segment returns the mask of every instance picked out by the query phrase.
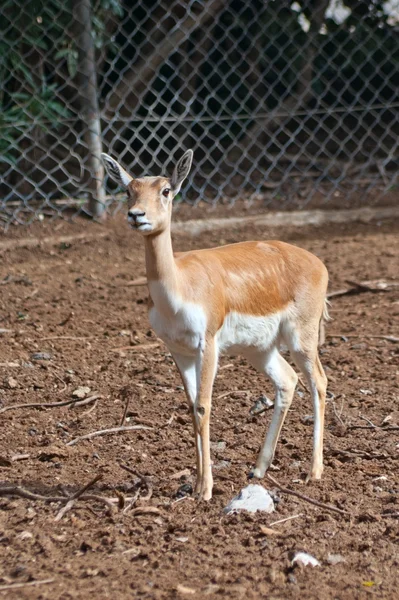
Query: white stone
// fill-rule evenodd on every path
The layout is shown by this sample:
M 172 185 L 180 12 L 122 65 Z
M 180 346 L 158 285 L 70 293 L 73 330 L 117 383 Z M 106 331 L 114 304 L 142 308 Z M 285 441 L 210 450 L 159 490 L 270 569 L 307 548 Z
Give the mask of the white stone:
M 72 396 L 80 399 L 84 399 L 90 393 L 91 389 L 88 387 L 84 386 L 80 386 L 72 392 Z
M 273 499 L 268 491 L 260 485 L 250 484 L 241 490 L 239 494 L 234 498 L 230 502 L 224 510 L 227 513 L 245 510 L 249 512 L 256 512 L 257 510 L 269 513 L 273 512 L 275 508 Z
M 319 562 L 316 558 L 309 554 L 304 552 L 300 552 L 296 553 L 293 559 L 291 564 L 293 565 L 297 564 L 300 566 L 309 566 L 309 565 L 313 567 L 317 566 L 321 566 Z

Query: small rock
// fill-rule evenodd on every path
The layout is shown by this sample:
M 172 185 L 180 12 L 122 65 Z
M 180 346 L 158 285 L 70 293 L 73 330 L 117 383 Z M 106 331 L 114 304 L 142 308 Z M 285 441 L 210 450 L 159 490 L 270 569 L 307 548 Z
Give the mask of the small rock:
M 313 424 L 314 420 L 314 419 L 313 415 L 305 415 L 301 418 L 301 422 L 306 425 L 310 425 Z
M 10 377 L 6 379 L 5 383 L 5 387 L 6 387 L 9 389 L 14 389 L 18 387 L 18 383 L 17 380 L 12 377 Z
M 90 393 L 91 389 L 91 388 L 84 386 L 80 386 L 72 392 L 72 396 L 80 399 L 84 399 Z
M 220 441 L 216 442 L 212 442 L 210 445 L 210 446 L 212 450 L 218 452 L 222 452 L 226 450 L 226 442 L 224 441 Z
M 329 554 L 327 558 L 327 562 L 332 565 L 338 564 L 344 562 L 346 562 L 345 558 L 342 555 L 338 554 Z
M 250 410 L 250 414 L 255 415 L 259 413 L 264 411 L 264 409 L 269 409 L 273 407 L 274 406 L 274 402 L 267 397 L 263 395 L 257 399 L 253 405 Z
M 33 538 L 33 534 L 31 532 L 27 531 L 23 531 L 15 537 L 22 540 L 31 539 Z
M 250 484 L 241 490 L 239 494 L 234 498 L 230 502 L 224 510 L 225 513 L 229 513 L 244 510 L 251 512 L 256 512 L 257 510 L 269 513 L 273 512 L 275 509 L 273 499 L 268 491 L 260 485 Z
M 189 483 L 185 483 L 179 487 L 175 495 L 176 498 L 181 498 L 185 496 L 191 495 L 193 492 L 192 485 Z
M 319 562 L 316 558 L 309 554 L 304 552 L 300 552 L 296 553 L 291 563 L 293 566 L 297 564 L 297 565 L 302 566 L 320 566 Z
M 188 587 L 181 584 L 178 584 L 176 587 L 176 591 L 181 594 L 184 595 L 192 595 L 196 594 L 196 590 L 193 588 Z
M 50 360 L 52 359 L 52 355 L 48 353 L 42 352 L 36 352 L 31 355 L 31 360 L 37 361 L 46 360 Z
M 230 461 L 226 460 L 222 460 L 217 463 L 213 464 L 213 470 L 217 469 L 228 468 L 230 465 Z

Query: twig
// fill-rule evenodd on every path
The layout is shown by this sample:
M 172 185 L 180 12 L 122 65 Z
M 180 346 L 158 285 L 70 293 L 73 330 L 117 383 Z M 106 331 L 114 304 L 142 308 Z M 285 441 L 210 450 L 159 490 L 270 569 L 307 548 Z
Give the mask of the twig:
M 398 284 L 393 283 L 395 282 L 385 284 L 385 287 L 378 287 L 375 282 L 371 282 L 363 281 L 359 282 L 355 281 L 347 280 L 347 283 L 353 287 L 348 288 L 344 288 L 339 290 L 333 291 L 327 294 L 327 298 L 328 298 L 346 295 L 358 294 L 366 292 L 370 292 L 375 293 L 389 291 Z
M 40 580 L 25 582 L 9 584 L 0 586 L 0 592 L 3 591 L 12 589 L 16 589 L 26 587 L 30 587 L 42 585 L 51 583 L 55 581 L 53 577 L 52 579 Z
M 130 287 L 143 286 L 147 285 L 147 278 L 145 277 L 140 277 L 136 279 L 129 281 L 125 284 L 123 284 L 127 287 Z
M 59 326 L 63 326 L 67 324 L 74 315 L 74 313 L 75 312 L 71 311 L 66 318 L 59 323 L 58 324 Z
M 59 522 L 65 515 L 68 512 L 72 509 L 75 504 L 75 500 L 71 499 L 61 508 L 57 514 L 54 519 L 55 522 Z
M 382 339 L 390 341 L 394 343 L 398 343 L 399 341 L 399 337 L 392 336 L 388 335 L 379 335 L 357 334 L 328 334 L 327 337 L 332 338 L 343 338 L 341 337 L 350 338 L 355 338 L 378 339 Z
M 269 524 L 271 526 L 283 523 L 287 521 L 301 517 L 303 515 L 301 512 L 300 514 L 294 515 L 291 516 L 286 518 L 275 521 Z
M 339 414 L 337 412 L 335 404 L 334 399 L 332 399 L 332 405 L 334 413 L 335 416 L 340 424 L 344 427 L 346 427 L 345 423 L 344 422 L 341 417 L 343 410 L 343 404 L 344 400 L 342 397 L 341 408 Z
M 373 428 L 377 428 L 377 427 L 372 421 L 365 417 L 360 415 L 360 419 L 364 420 L 365 421 Z
M 92 407 L 86 411 L 84 411 L 81 415 L 81 417 L 85 417 L 95 410 L 95 409 L 97 406 L 98 400 L 95 400 Z
M 347 511 L 337 508 L 333 506 L 322 503 L 315 500 L 298 492 L 289 489 L 282 486 L 277 482 L 275 478 L 270 475 L 271 474 L 266 473 L 266 477 L 279 489 L 284 493 L 295 496 L 316 506 L 339 514 L 348 515 L 352 514 Z
M 230 390 L 230 391 L 220 394 L 216 399 L 218 400 L 228 396 L 231 394 L 245 394 L 245 395 L 249 394 L 249 390 Z
M 386 426 L 388 427 L 382 426 L 370 426 L 354 425 L 350 425 L 346 428 L 349 430 L 359 429 L 368 430 L 390 431 L 397 431 L 399 430 L 399 426 Z
M 102 478 L 103 474 L 99 473 L 83 487 L 70 497 L 71 500 L 75 500 L 79 498 L 81 496 L 91 487 L 98 481 Z
M 13 455 L 10 460 L 12 462 L 29 459 L 30 458 L 30 454 L 15 454 L 17 455 Z
M 14 486 L 0 487 L 0 496 L 15 496 L 32 500 L 41 500 L 47 502 L 60 502 L 65 503 L 71 500 L 71 496 L 46 496 L 32 492 L 21 487 L 12 485 Z M 106 505 L 110 510 L 114 510 L 114 504 L 119 502 L 119 498 L 108 498 L 93 494 L 83 494 L 79 496 L 79 500 L 91 500 L 101 502 Z
M 154 428 L 142 425 L 134 425 L 132 426 L 125 426 L 96 431 L 86 435 L 80 436 L 71 441 L 66 444 L 68 446 L 72 446 L 76 444 L 81 441 L 91 439 L 98 436 L 135 430 L 149 430 Z
M 65 381 L 56 373 L 54 372 L 55 377 L 64 385 L 63 389 L 58 391 L 58 393 L 60 393 L 64 392 L 67 387 L 67 385 Z
M 70 400 L 53 403 L 35 403 L 19 404 L 3 407 L 5 408 L 0 409 L 0 414 L 7 411 L 22 408 L 36 408 L 40 407 L 45 408 L 49 408 L 65 406 L 78 403 L 79 402 L 83 402 L 79 398 L 75 398 Z M 100 396 L 96 395 L 86 400 L 92 401 Z M 87 404 L 89 402 L 83 401 Z
M 158 343 L 140 344 L 133 346 L 124 346 L 116 348 L 110 349 L 111 352 L 131 351 L 134 352 L 143 351 L 153 349 L 160 346 L 160 343 L 156 342 Z
M 99 336 L 88 336 L 84 337 L 66 336 L 52 336 L 48 337 L 45 337 L 40 339 L 40 341 L 44 341 L 63 340 L 70 340 L 79 341 L 93 339 L 99 339 Z
M 104 397 L 101 395 L 96 393 L 91 396 L 87 398 L 82 400 L 78 400 L 78 401 L 74 403 L 73 408 L 77 407 L 81 407 L 91 403 L 91 402 L 96 401 L 99 399 L 101 399 Z
M 120 424 L 120 426 L 123 426 L 125 422 L 131 398 L 131 394 L 130 393 L 126 393 L 126 400 L 123 415 Z

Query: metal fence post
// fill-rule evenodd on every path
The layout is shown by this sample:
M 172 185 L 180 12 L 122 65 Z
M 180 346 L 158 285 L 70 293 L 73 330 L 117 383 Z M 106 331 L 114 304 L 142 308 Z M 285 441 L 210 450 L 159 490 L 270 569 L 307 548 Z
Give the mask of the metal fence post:
M 87 166 L 90 173 L 89 188 L 90 192 L 89 209 L 92 216 L 99 217 L 105 212 L 105 192 L 103 184 L 104 171 L 101 160 L 102 145 L 101 136 L 101 124 L 99 110 L 97 84 L 97 75 L 95 57 L 95 51 L 92 33 L 91 0 L 73 0 L 73 14 L 75 21 L 74 28 L 78 53 L 78 86 L 83 123 L 85 128 L 84 138 L 89 152 Z

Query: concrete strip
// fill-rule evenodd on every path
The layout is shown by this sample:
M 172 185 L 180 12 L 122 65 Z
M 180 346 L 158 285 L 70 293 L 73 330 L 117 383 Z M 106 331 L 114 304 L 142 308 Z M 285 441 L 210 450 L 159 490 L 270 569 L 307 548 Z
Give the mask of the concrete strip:
M 399 206 L 392 206 L 390 207 L 373 207 L 354 209 L 326 210 L 311 210 L 271 212 L 266 214 L 261 214 L 244 217 L 239 217 L 190 220 L 183 222 L 176 222 L 172 223 L 172 233 L 190 235 L 196 236 L 204 232 L 223 229 L 238 228 L 242 228 L 250 224 L 269 227 L 290 226 L 323 225 L 329 223 L 368 222 L 375 220 L 399 218 Z

